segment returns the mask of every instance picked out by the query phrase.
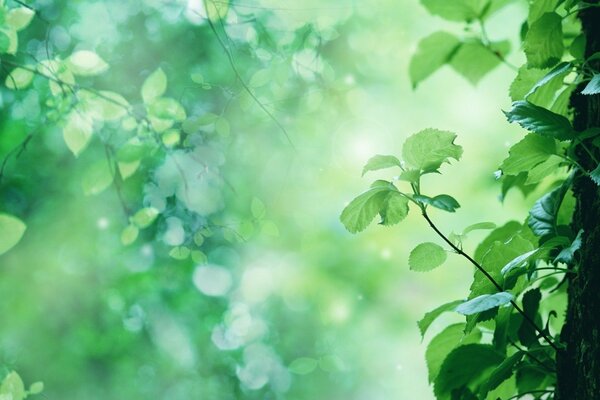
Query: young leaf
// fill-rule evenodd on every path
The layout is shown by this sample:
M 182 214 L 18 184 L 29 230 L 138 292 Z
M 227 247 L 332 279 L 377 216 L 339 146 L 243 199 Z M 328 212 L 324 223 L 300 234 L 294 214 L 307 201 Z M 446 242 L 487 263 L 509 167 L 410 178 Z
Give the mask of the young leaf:
M 582 91 L 581 93 L 585 95 L 592 95 L 600 93 L 600 74 L 594 74 L 594 75 L 590 81 Z
M 0 387 L 0 398 L 4 398 L 12 400 L 21 400 L 25 399 L 26 395 L 25 388 L 22 380 L 20 376 L 15 371 L 11 371 L 4 379 Z
M 363 177 L 367 172 L 388 168 L 395 167 L 401 167 L 401 164 L 397 157 L 390 155 L 376 155 L 369 159 L 367 163 L 364 167 L 362 173 Z
M 356 233 L 364 230 L 371 222 L 380 211 L 383 203 L 390 189 L 384 186 L 375 186 L 363 193 L 350 202 L 344 209 L 340 217 L 341 221 L 349 232 Z
M 509 357 L 504 360 L 501 364 L 496 367 L 490 376 L 482 385 L 479 394 L 480 394 L 480 398 L 485 399 L 488 393 L 489 392 L 499 386 L 503 382 L 511 377 L 513 373 L 513 370 L 517 364 L 521 361 L 525 353 L 525 352 L 519 350 L 515 353 Z
M 471 83 L 475 85 L 488 73 L 501 64 L 501 58 L 507 55 L 510 50 L 510 42 L 506 41 L 490 43 L 488 47 L 478 40 L 463 43 L 457 50 L 451 59 L 450 64 L 454 69 Z
M 414 195 L 414 199 L 419 202 L 430 205 L 437 208 L 450 212 L 455 212 L 456 209 L 461 207 L 457 200 L 450 196 L 445 194 L 441 194 L 443 195 L 438 195 L 432 198 L 427 196 L 421 195 Z
M 288 368 L 292 373 L 300 375 L 305 375 L 315 370 L 318 364 L 318 362 L 316 359 L 307 357 L 301 357 L 296 359 L 292 362 Z
M 495 229 L 496 225 L 492 222 L 479 222 L 481 223 L 476 223 L 468 226 L 463 230 L 462 235 L 466 235 L 471 232 L 475 230 L 486 230 Z
M 26 229 L 26 225 L 21 220 L 14 216 L 7 214 L 0 214 L 0 255 L 5 253 L 16 245 L 21 239 Z
M 134 242 L 137 238 L 139 233 L 139 230 L 135 225 L 131 224 L 126 227 L 125 227 L 121 233 L 121 243 L 126 246 Z
M 416 52 L 410 60 L 409 73 L 413 88 L 416 88 L 418 84 L 431 75 L 449 61 L 460 45 L 460 41 L 453 35 L 442 31 L 438 31 L 422 39 L 419 43 Z
M 30 70 L 22 68 L 15 68 L 6 78 L 5 83 L 7 87 L 12 90 L 18 90 L 27 88 L 32 81 L 34 74 Z
M 477 343 L 481 338 L 481 332 L 477 330 L 472 331 L 470 334 L 465 336 L 464 332 L 465 324 L 463 323 L 449 325 L 432 339 L 426 349 L 425 355 L 428 371 L 429 383 L 433 382 L 437 377 L 444 360 L 453 349 L 459 345 Z
M 30 385 L 29 390 L 29 394 L 37 394 L 41 393 L 44 389 L 44 385 L 43 382 L 39 381 L 38 382 L 34 382 L 34 383 Z
M 149 104 L 156 99 L 162 96 L 165 92 L 167 88 L 167 78 L 164 72 L 160 67 L 147 77 L 142 86 L 141 91 L 141 95 L 144 103 Z
M 457 136 L 454 133 L 430 128 L 421 131 L 411 136 L 405 141 L 402 152 L 404 160 L 418 169 L 425 171 L 431 171 L 436 170 L 445 162 L 449 162 L 450 157 L 458 161 L 462 154 L 462 147 L 453 143 Z
M 505 113 L 509 122 L 516 122 L 524 128 L 532 132 L 545 136 L 554 138 L 560 140 L 570 140 L 575 136 L 575 132 L 572 127 L 568 119 L 563 116 L 554 113 L 544 108 L 535 105 L 527 101 L 515 101 L 510 111 Z
M 439 16 L 450 21 L 471 21 L 482 15 L 488 2 L 484 0 L 456 0 L 452 1 L 442 0 L 420 0 L 423 5 L 431 14 Z
M 544 14 L 531 25 L 526 35 L 524 42 L 524 49 L 529 67 L 540 68 L 550 67 L 558 62 L 562 58 L 564 50 L 562 27 L 562 19 L 556 12 L 549 12 Z
M 430 325 L 444 312 L 454 311 L 455 307 L 463 302 L 462 300 L 457 300 L 442 305 L 431 311 L 425 314 L 422 319 L 417 322 L 421 335 L 422 340 Z
M 63 138 L 69 150 L 73 153 L 75 157 L 78 157 L 81 153 L 88 145 L 91 139 L 93 132 L 93 127 L 91 119 L 86 115 L 76 111 L 72 111 L 68 116 L 64 127 L 63 128 Z
M 5 25 L 15 31 L 20 31 L 24 29 L 29 25 L 35 14 L 35 12 L 27 7 L 17 7 L 19 8 L 14 8 L 8 11 L 7 15 L 6 13 Z
M 445 250 L 440 246 L 431 242 L 426 242 L 418 245 L 411 251 L 408 262 L 411 270 L 421 272 L 429 271 L 440 266 L 440 265 L 444 263 L 447 257 Z
M 70 55 L 66 61 L 68 67 L 74 75 L 91 76 L 100 74 L 108 69 L 108 64 L 94 52 L 86 50 L 79 50 Z
M 159 214 L 158 210 L 152 207 L 147 207 L 139 210 L 135 213 L 131 219 L 131 222 L 137 226 L 138 228 L 143 229 L 147 227 L 153 223 Z
M 379 213 L 381 217 L 381 224 L 387 226 L 395 225 L 404 219 L 408 214 L 409 209 L 408 204 L 408 199 L 398 191 L 390 190 L 382 203 Z
M 500 292 L 493 294 L 484 294 L 467 301 L 457 306 L 455 310 L 457 312 L 464 315 L 470 315 L 485 311 L 509 303 L 513 298 L 512 294 L 505 292 Z
M 434 385 L 434 391 L 437 398 L 448 398 L 453 390 L 462 388 L 472 382 L 474 382 L 490 367 L 495 367 L 503 361 L 504 357 L 501 353 L 497 352 L 491 345 L 481 344 L 467 344 L 458 347 L 451 351 L 445 359 L 435 380 Z
M 529 213 L 528 224 L 535 235 L 540 236 L 553 235 L 557 233 L 557 218 L 560 206 L 571 183 L 573 175 L 571 175 L 568 179 L 564 181 L 562 185 L 541 197 L 533 206 Z

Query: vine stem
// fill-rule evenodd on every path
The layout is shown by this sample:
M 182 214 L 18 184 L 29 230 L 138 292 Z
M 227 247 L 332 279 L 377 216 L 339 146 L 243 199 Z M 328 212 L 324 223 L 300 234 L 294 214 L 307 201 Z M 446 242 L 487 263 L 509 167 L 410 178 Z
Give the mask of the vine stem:
M 424 208 L 422 208 L 422 214 L 432 229 L 458 254 L 464 257 L 478 269 L 496 288 L 500 292 L 505 291 L 502 287 L 479 263 L 449 240 L 437 227 L 430 218 Z M 513 299 L 510 303 L 536 331 L 540 336 L 544 338 L 553 349 L 558 352 L 558 347 L 548 336 L 544 331 L 537 326 L 537 325 L 524 311 Z

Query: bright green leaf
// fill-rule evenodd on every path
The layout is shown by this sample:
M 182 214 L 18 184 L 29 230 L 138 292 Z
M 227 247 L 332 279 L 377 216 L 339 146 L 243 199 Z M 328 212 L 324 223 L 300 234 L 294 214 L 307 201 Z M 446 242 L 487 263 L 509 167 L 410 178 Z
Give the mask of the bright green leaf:
M 424 80 L 445 64 L 448 63 L 460 44 L 460 41 L 453 35 L 442 31 L 438 31 L 422 39 L 419 43 L 415 53 L 410 60 L 409 73 L 413 87 L 416 87 L 420 82 Z
M 398 191 L 390 190 L 382 203 L 379 213 L 381 217 L 381 224 L 387 226 L 395 225 L 403 220 L 408 214 L 409 209 L 408 204 L 408 199 Z
M 20 68 L 15 68 L 6 78 L 5 83 L 8 88 L 12 90 L 18 90 L 27 88 L 32 81 L 34 76 L 33 72 L 28 69 Z
M 455 0 L 451 1 L 443 0 L 420 0 L 423 5 L 431 14 L 439 16 L 450 21 L 472 21 L 483 15 L 488 1 L 486 0 Z
M 401 164 L 397 157 L 390 155 L 376 155 L 369 159 L 367 163 L 364 167 L 362 173 L 363 177 L 367 172 L 388 168 L 395 167 L 401 167 Z
M 20 7 L 9 10 L 6 16 L 5 25 L 16 31 L 22 30 L 28 26 L 36 13 L 33 10 L 27 7 Z
M 141 95 L 144 103 L 149 104 L 164 94 L 167 88 L 167 78 L 164 72 L 161 68 L 159 68 L 149 75 L 144 82 L 141 89 Z
M 82 151 L 86 149 L 91 139 L 93 132 L 93 126 L 92 122 L 87 115 L 75 110 L 70 113 L 67 117 L 66 122 L 63 128 L 63 138 L 67 146 L 76 157 L 80 155 Z
M 549 12 L 544 14 L 531 25 L 524 40 L 524 51 L 527 57 L 528 66 L 536 68 L 544 68 L 549 67 L 559 62 L 563 55 L 564 50 L 562 28 L 562 18 L 557 14 L 553 12 Z
M 558 88 L 562 84 L 562 77 L 563 77 L 573 68 L 573 64 L 570 62 L 563 62 L 557 65 L 532 86 L 530 90 L 525 94 L 524 99 L 527 99 L 534 94 L 537 90 L 553 81 L 558 77 L 561 78 L 558 82 Z
M 443 162 L 449 162 L 450 157 L 459 160 L 462 154 L 462 147 L 453 143 L 457 136 L 454 133 L 430 128 L 421 131 L 411 136 L 405 141 L 402 152 L 404 160 L 415 167 L 425 171 L 437 170 Z
M 187 247 L 183 246 L 179 246 L 171 249 L 169 253 L 169 256 L 177 260 L 183 260 L 187 259 L 190 255 L 190 249 Z
M 504 160 L 500 168 L 505 174 L 512 175 L 517 175 L 522 172 L 526 172 L 537 165 L 545 161 L 552 155 L 557 153 L 557 146 L 556 141 L 552 138 L 534 134 L 527 134 L 522 140 L 511 147 L 509 151 L 509 157 Z
M 430 325 L 444 312 L 454 311 L 457 305 L 461 304 L 464 301 L 460 300 L 456 300 L 442 305 L 431 311 L 425 314 L 422 319 L 417 322 L 417 324 L 421 334 L 422 339 L 423 338 Z
M 67 59 L 67 65 L 73 74 L 84 76 L 92 76 L 100 74 L 108 69 L 108 64 L 99 56 L 94 52 L 86 50 L 79 50 L 70 55 Z
M 139 233 L 139 230 L 135 225 L 131 224 L 126 227 L 123 230 L 121 234 L 121 243 L 126 246 L 134 242 L 137 238 Z
M 411 252 L 408 261 L 411 270 L 420 272 L 429 271 L 438 267 L 444 263 L 447 257 L 446 251 L 440 246 L 431 242 L 427 242 L 417 245 Z
M 383 203 L 390 189 L 380 186 L 369 189 L 350 202 L 344 209 L 340 217 L 341 221 L 349 232 L 354 233 L 360 232 L 366 228 L 380 211 Z
M 507 55 L 510 49 L 510 42 L 506 41 L 491 43 L 488 48 L 480 41 L 470 41 L 462 44 L 458 49 L 451 59 L 450 64 L 456 71 L 474 85 L 478 83 L 485 75 L 501 64 L 502 59 Z
M 30 385 L 29 390 L 28 390 L 30 394 L 37 394 L 41 393 L 44 389 L 44 385 L 43 382 L 38 381 Z
M 132 216 L 131 221 L 134 224 L 139 228 L 142 229 L 146 228 L 154 222 L 159 214 L 158 210 L 152 207 L 147 207 L 139 210 Z
M 25 388 L 22 379 L 14 370 L 5 377 L 0 388 L 0 395 L 9 395 L 8 399 L 15 400 L 22 400 L 26 398 Z
M 451 196 L 445 194 L 441 194 L 431 198 L 427 196 L 421 195 L 414 195 L 414 199 L 420 203 L 427 204 L 442 210 L 450 212 L 455 212 L 456 209 L 461 207 L 458 201 Z
M 21 220 L 14 216 L 7 214 L 0 214 L 0 255 L 5 253 L 16 245 L 21 239 L 27 227 Z
M 486 230 L 495 229 L 497 225 L 492 222 L 479 222 L 481 223 L 476 223 L 468 226 L 463 230 L 462 235 L 466 235 L 471 232 L 475 230 Z

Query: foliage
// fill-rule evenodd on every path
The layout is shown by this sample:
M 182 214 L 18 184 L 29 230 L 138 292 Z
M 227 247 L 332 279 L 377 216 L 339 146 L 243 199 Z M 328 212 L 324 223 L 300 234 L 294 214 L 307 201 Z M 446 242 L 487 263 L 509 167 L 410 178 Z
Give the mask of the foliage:
M 501 163 L 498 176 L 502 179 L 503 193 L 516 186 L 526 194 L 533 188 L 546 191 L 532 207 L 525 223 L 512 222 L 502 227 L 480 223 L 460 234 L 445 235 L 429 217 L 431 207 L 452 213 L 460 204 L 447 194 L 432 194 L 421 185 L 423 174 L 440 173 L 440 166 L 451 159 L 459 160 L 463 150 L 453 142 L 456 134 L 430 129 L 409 136 L 404 143 L 401 161 L 391 155 L 376 155 L 365 167 L 364 172 L 385 167 L 399 168 L 399 175 L 385 184 L 378 180 L 375 186 L 411 202 L 450 251 L 465 259 L 476 268 L 468 300 L 449 302 L 426 314 L 419 324 L 422 336 L 436 318 L 445 312 L 453 310 L 466 316 L 466 324 L 449 326 L 431 340 L 427 353 L 430 380 L 438 399 L 472 399 L 520 398 L 529 394 L 536 398 L 552 398 L 556 380 L 555 369 L 556 353 L 563 345 L 559 338 L 560 326 L 551 325 L 551 319 L 564 311 L 558 305 L 566 302 L 565 274 L 576 274 L 582 232 L 573 232 L 570 226 L 573 203 L 566 201 L 575 175 L 582 174 L 597 182 L 597 168 L 591 169 L 582 166 L 574 148 L 580 147 L 598 164 L 591 146 L 597 146 L 598 128 L 581 132 L 574 129 L 566 102 L 573 90 L 589 96 L 597 93 L 598 74 L 579 50 L 581 38 L 576 18 L 577 12 L 593 5 L 577 1 L 531 1 L 521 37 L 526 60 L 509 89 L 513 107 L 505 113 L 509 123 L 515 122 L 528 131 L 524 138 L 510 148 L 508 157 Z M 501 62 L 513 67 L 506 59 L 507 51 L 487 38 L 486 25 L 488 17 L 508 3 L 504 1 L 461 1 L 451 2 L 422 0 L 422 4 L 431 13 L 449 21 L 463 23 L 467 32 L 473 32 L 474 37 L 459 38 L 445 32 L 436 32 L 421 41 L 411 61 L 410 75 L 414 87 L 446 63 L 473 83 Z M 349 232 L 363 231 L 377 214 L 395 214 L 394 205 L 378 201 L 364 203 L 365 193 L 350 202 L 340 216 Z M 446 258 L 443 248 L 436 243 L 419 244 L 411 253 L 408 262 L 411 270 L 428 271 L 440 265 Z M 493 230 L 478 246 L 473 258 L 462 249 L 466 232 L 476 227 Z M 472 338 L 475 329 L 491 332 L 493 340 L 480 342 L 481 337 Z M 559 284 L 552 275 L 563 275 Z M 400 212 L 404 215 L 406 207 L 402 204 Z

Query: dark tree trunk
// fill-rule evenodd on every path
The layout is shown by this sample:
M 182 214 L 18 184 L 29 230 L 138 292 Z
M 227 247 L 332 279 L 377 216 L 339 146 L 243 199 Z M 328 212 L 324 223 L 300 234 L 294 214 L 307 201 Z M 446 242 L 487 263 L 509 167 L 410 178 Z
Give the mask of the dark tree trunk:
M 556 400 L 600 400 L 600 189 L 590 178 L 580 174 L 574 181 L 573 189 L 576 200 L 576 207 L 572 225 L 576 233 L 583 228 L 583 242 L 578 273 L 569 280 L 568 295 L 568 306 L 565 325 L 561 333 L 562 342 L 566 344 L 566 348 L 557 355 L 557 383 Z M 571 96 L 571 103 L 574 113 L 574 125 L 577 130 L 600 126 L 600 95 L 587 96 L 579 94 L 581 87 Z M 600 50 L 600 8 L 590 8 L 581 12 L 580 17 L 587 42 L 586 47 L 586 57 Z M 577 148 L 576 154 L 582 165 L 589 171 L 597 167 L 586 152 L 581 148 Z M 599 71 L 600 64 L 596 60 L 592 66 Z M 596 158 L 600 158 L 600 152 L 594 150 Z M 599 3 L 595 0 L 589 3 Z

